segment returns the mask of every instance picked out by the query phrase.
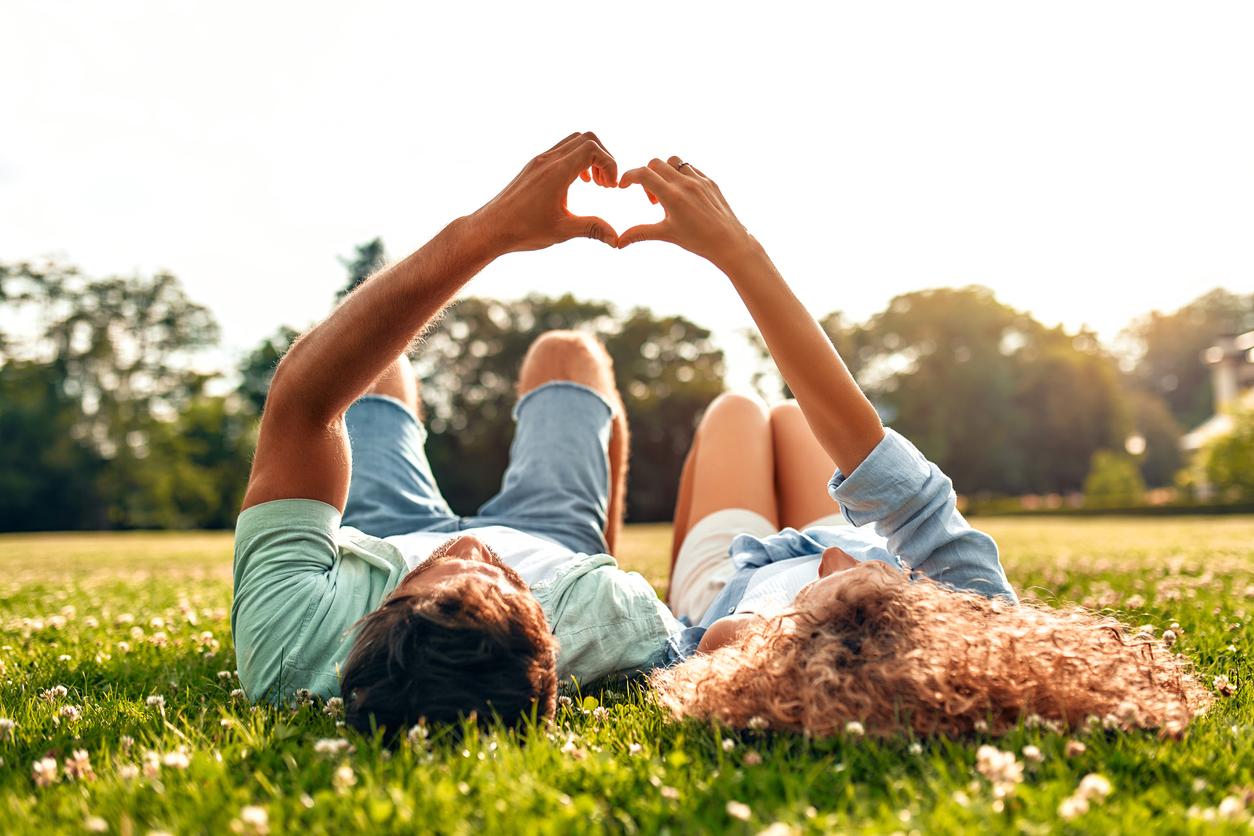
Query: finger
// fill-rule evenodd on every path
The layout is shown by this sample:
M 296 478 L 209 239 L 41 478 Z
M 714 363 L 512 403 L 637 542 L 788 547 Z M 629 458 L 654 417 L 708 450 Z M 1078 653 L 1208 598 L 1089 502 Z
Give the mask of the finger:
M 581 135 L 580 132 L 574 132 L 563 139 L 548 149 L 545 153 L 547 153 L 555 151 L 572 140 Z
M 594 216 L 575 216 L 571 215 L 563 222 L 561 230 L 563 241 L 578 237 L 583 237 L 604 242 L 612 247 L 617 247 L 619 243 L 619 237 L 611 225 L 601 218 Z
M 591 178 L 589 171 L 585 169 L 579 173 L 579 178 L 585 182 L 590 182 Z
M 667 159 L 668 166 L 674 168 L 677 172 L 686 177 L 691 177 L 695 176 L 692 172 L 696 171 L 690 164 L 686 163 L 678 156 L 672 156 Z
M 660 198 L 665 198 L 672 194 L 675 187 L 650 167 L 642 167 L 626 171 L 619 180 L 619 188 L 626 188 L 634 184 L 641 184 L 650 196 L 651 202 L 656 202 Z
M 675 182 L 683 175 L 675 169 L 675 167 L 655 157 L 647 164 L 647 168 L 653 171 L 669 182 Z
M 599 170 L 599 185 L 603 185 L 610 181 L 617 182 L 617 165 L 612 156 L 593 140 L 582 140 L 568 151 L 562 165 L 570 170 L 572 182 L 577 172 L 590 168 L 594 168 L 594 173 Z
M 647 240 L 671 241 L 670 227 L 667 221 L 663 221 L 651 224 L 638 225 L 630 228 L 618 236 L 618 248 L 622 249 L 632 244 Z

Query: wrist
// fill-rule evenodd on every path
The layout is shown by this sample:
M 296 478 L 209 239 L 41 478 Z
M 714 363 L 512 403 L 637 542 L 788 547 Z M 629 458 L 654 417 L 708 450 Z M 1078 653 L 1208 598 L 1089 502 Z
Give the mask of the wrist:
M 730 239 L 715 253 L 708 257 L 709 261 L 734 280 L 737 275 L 769 261 L 767 255 L 760 242 L 746 230 Z
M 451 226 L 456 226 L 466 245 L 477 255 L 489 261 L 512 251 L 506 228 L 501 224 L 484 207 L 470 214 L 457 219 Z

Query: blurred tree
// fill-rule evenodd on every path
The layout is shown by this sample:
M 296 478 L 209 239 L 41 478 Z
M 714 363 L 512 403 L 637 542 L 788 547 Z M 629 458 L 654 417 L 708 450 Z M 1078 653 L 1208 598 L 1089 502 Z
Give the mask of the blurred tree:
M 1093 455 L 1089 472 L 1084 482 L 1085 506 L 1095 508 L 1111 508 L 1135 506 L 1144 501 L 1145 487 L 1136 462 L 1130 455 L 1106 450 L 1098 450 Z
M 850 335 L 846 358 L 888 423 L 912 439 L 926 455 L 938 463 L 964 492 L 1016 493 L 1028 488 L 1023 451 L 1018 445 L 1016 397 L 1022 384 L 1016 355 L 1042 328 L 1030 318 L 996 301 L 991 292 L 982 287 L 920 291 L 893 298 L 888 307 Z
M 1202 360 L 1202 354 L 1219 336 L 1239 334 L 1254 328 L 1254 294 L 1238 294 L 1215 288 L 1173 313 L 1165 314 L 1155 311 L 1135 321 L 1122 335 L 1132 346 L 1133 376 L 1141 386 L 1163 398 L 1178 423 L 1188 430 L 1214 414 L 1210 372 Z
M 1145 451 L 1139 458 L 1142 475 L 1146 483 L 1153 488 L 1173 485 L 1180 470 L 1185 463 L 1180 447 L 1182 430 L 1162 397 L 1132 384 L 1127 390 L 1135 430 L 1145 441 Z
M 84 529 L 103 527 L 107 520 L 96 482 L 104 462 L 90 445 L 76 435 L 82 414 L 76 401 L 65 395 L 58 372 L 52 365 L 26 361 L 12 361 L 0 366 L 0 498 L 0 531 Z
M 273 335 L 262 340 L 242 361 L 239 368 L 241 381 L 237 391 L 255 414 L 260 415 L 264 407 L 272 378 L 278 363 L 300 333 L 295 329 L 283 324 Z
M 216 344 L 218 329 L 208 309 L 188 299 L 177 279 L 169 273 L 88 280 L 72 267 L 53 262 L 8 264 L 0 274 L 6 304 L 15 314 L 19 329 L 6 335 L 3 361 L 21 360 L 44 365 L 60 394 L 48 404 L 73 403 L 77 413 L 68 432 L 91 448 L 103 463 L 96 471 L 97 492 L 112 524 L 127 527 L 142 524 L 130 511 L 140 496 L 145 466 L 139 456 L 149 443 L 149 432 L 172 419 L 198 395 L 212 375 L 195 369 L 200 352 Z
M 723 357 L 710 340 L 710 333 L 681 317 L 656 317 L 645 309 L 635 309 L 620 324 L 608 303 L 580 301 L 568 294 L 556 299 L 534 295 L 512 303 L 471 297 L 454 305 L 426 336 L 414 359 L 423 381 L 423 399 L 431 435 L 426 448 L 446 498 L 458 513 L 472 513 L 499 488 L 513 431 L 511 415 L 518 370 L 528 345 L 543 331 L 566 328 L 583 330 L 600 336 L 613 360 L 632 435 L 628 516 L 635 521 L 670 519 L 680 469 L 701 412 L 722 389 Z
M 138 467 L 134 468 L 133 489 L 129 494 L 114 498 L 114 504 L 122 506 L 116 514 L 133 527 L 171 529 L 196 528 L 229 528 L 233 526 L 246 488 L 255 441 L 255 421 L 253 413 L 235 398 L 217 397 L 199 397 L 192 401 L 172 420 L 153 419 L 145 434 L 145 444 L 134 452 Z
M 1090 332 L 1069 335 L 1060 328 L 1048 329 L 1025 314 L 999 303 L 987 288 L 971 287 L 922 291 L 895 297 L 886 309 L 860 326 L 836 312 L 819 321 L 887 423 L 907 435 L 949 474 L 963 492 L 1000 494 L 1078 490 L 1083 482 L 1094 449 L 1123 446 L 1131 424 L 1116 365 Z M 758 372 L 757 388 L 769 397 L 778 373 Z M 756 331 L 747 335 L 767 364 L 770 357 Z
M 347 270 L 349 274 L 348 282 L 337 294 L 337 299 L 342 299 L 368 278 L 384 266 L 387 262 L 387 257 L 382 238 L 376 238 L 357 246 L 355 254 L 351 259 L 339 258 L 340 262 Z
M 1254 501 L 1254 410 L 1244 409 L 1234 413 L 1234 429 L 1229 433 L 1212 440 L 1201 452 L 1200 460 L 1205 480 L 1221 499 L 1231 501 Z

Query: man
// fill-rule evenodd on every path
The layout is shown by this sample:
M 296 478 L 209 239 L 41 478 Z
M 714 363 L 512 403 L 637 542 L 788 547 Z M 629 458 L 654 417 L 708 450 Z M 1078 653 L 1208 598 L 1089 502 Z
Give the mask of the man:
M 558 677 L 588 682 L 619 671 L 649 668 L 665 658 L 667 638 L 682 629 L 642 576 L 620 571 L 611 557 L 623 516 L 627 445 L 625 420 L 608 356 L 595 340 L 569 332 L 544 335 L 531 347 L 520 373 L 516 434 L 501 491 L 472 518 L 458 518 L 443 501 L 424 455 L 416 385 L 402 354 L 464 284 L 499 255 L 543 248 L 582 235 L 617 247 L 617 234 L 600 218 L 571 216 L 564 197 L 576 176 L 610 188 L 618 184 L 616 163 L 594 134 L 573 134 L 531 161 L 497 197 L 471 215 L 454 221 L 424 247 L 363 283 L 334 313 L 293 345 L 274 375 L 236 536 L 232 624 L 241 681 L 250 699 L 282 701 L 299 688 L 327 697 L 343 692 L 349 724 L 366 731 L 374 724 L 394 733 L 424 718 L 440 722 L 475 713 L 515 722 L 532 713 L 552 715 Z

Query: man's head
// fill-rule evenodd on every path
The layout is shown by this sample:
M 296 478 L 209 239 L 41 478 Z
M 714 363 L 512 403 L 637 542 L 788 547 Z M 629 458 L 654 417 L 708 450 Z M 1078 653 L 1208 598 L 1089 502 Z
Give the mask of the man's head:
M 344 669 L 342 686 L 349 725 L 368 733 L 372 722 L 393 735 L 424 719 L 433 722 L 451 721 L 474 712 L 486 720 L 493 712 L 512 725 L 536 710 L 538 717 L 552 716 L 556 706 L 556 644 L 540 607 L 523 580 L 480 541 L 470 535 L 450 539 L 402 581 L 383 604 L 358 622 L 353 646 Z

